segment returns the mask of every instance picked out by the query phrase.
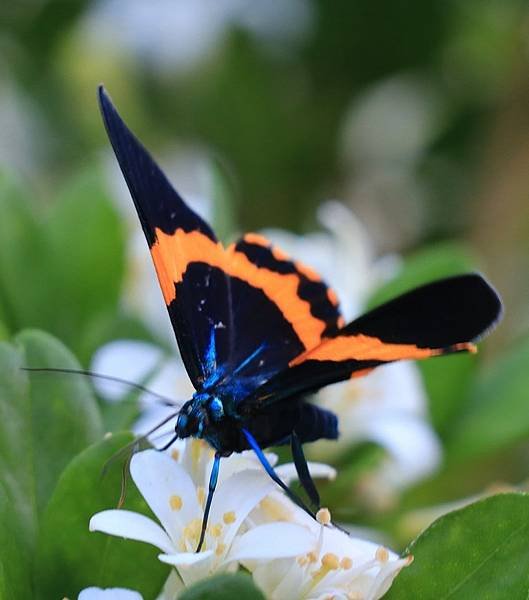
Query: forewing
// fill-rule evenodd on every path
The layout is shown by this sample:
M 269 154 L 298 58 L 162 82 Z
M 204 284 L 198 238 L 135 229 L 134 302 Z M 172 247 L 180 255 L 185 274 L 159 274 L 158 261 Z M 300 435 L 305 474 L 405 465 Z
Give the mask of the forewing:
M 146 150 L 124 123 L 102 87 L 98 90 L 100 106 L 108 135 L 131 194 L 148 243 L 163 294 L 185 366 L 195 387 L 199 387 L 216 370 L 218 354 L 229 355 L 231 329 L 229 325 L 230 312 L 228 283 L 222 268 L 224 260 L 224 251 L 208 224 L 186 205 Z
M 225 367 L 226 381 L 230 394 L 236 401 L 246 396 L 278 372 L 286 368 L 292 359 L 319 343 L 324 335 L 338 332 L 342 320 L 335 295 L 312 270 L 299 263 L 293 261 L 261 235 L 248 234 L 226 250 L 225 272 L 229 280 L 230 293 L 231 319 L 236 341 Z
M 342 324 L 336 296 L 311 269 L 291 260 L 261 236 L 250 234 L 225 249 L 217 240 L 211 228 L 186 205 L 149 154 L 124 123 L 101 87 L 100 102 L 106 128 L 138 213 L 150 250 L 163 294 L 184 362 L 195 387 L 209 388 L 221 385 L 226 386 L 235 401 L 247 396 L 257 387 L 288 366 L 290 361 L 321 341 L 322 337 L 336 333 Z
M 321 343 L 291 360 L 287 369 L 273 377 L 246 399 L 240 406 L 241 412 L 250 412 L 264 405 L 302 393 L 311 392 L 329 384 L 365 374 L 377 366 L 404 359 L 420 359 L 463 351 L 476 351 L 472 343 L 487 332 L 498 319 L 501 313 L 501 303 L 496 293 L 482 277 L 476 274 L 469 274 L 445 279 L 415 289 L 367 313 L 341 329 L 336 333 L 323 339 Z

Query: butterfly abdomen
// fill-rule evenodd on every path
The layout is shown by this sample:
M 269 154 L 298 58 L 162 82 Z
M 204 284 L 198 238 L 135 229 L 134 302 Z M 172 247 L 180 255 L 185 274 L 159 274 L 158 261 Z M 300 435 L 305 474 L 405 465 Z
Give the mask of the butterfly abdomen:
M 321 408 L 309 403 L 304 403 L 301 408 L 300 413 L 300 417 L 295 428 L 296 433 L 302 443 L 311 442 L 320 439 L 337 439 L 339 434 L 338 429 L 338 420 L 336 415 L 330 411 Z

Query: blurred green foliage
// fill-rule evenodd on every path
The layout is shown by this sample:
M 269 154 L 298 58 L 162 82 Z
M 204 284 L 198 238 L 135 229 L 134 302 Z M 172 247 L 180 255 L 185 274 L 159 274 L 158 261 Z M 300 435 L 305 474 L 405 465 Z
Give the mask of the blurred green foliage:
M 220 600 L 229 600 L 236 597 L 240 600 L 264 600 L 263 594 L 253 583 L 250 577 L 245 574 L 224 574 L 222 575 L 214 576 L 206 580 L 196 583 L 180 595 L 181 600 L 207 600 L 211 598 L 216 598 Z

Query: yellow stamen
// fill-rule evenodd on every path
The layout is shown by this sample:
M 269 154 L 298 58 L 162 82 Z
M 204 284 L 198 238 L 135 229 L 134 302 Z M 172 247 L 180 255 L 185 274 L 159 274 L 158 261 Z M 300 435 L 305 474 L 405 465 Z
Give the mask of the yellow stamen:
M 381 546 L 379 547 L 378 547 L 376 552 L 375 555 L 376 560 L 382 563 L 386 563 L 389 559 L 389 555 L 388 551 L 385 547 Z
M 219 523 L 219 524 L 212 525 L 210 528 L 210 532 L 213 537 L 220 537 L 222 533 L 222 524 Z
M 307 554 L 307 559 L 310 563 L 314 563 L 317 562 L 318 558 L 317 554 L 313 551 L 312 551 Z
M 324 525 L 328 525 L 331 521 L 331 516 L 330 511 L 326 508 L 320 508 L 316 514 L 316 518 L 319 523 Z
M 223 520 L 225 524 L 230 524 L 234 523 L 236 519 L 236 515 L 234 511 L 230 511 L 223 514 Z
M 340 567 L 340 562 L 337 556 L 333 553 L 326 553 L 321 559 L 322 566 L 329 570 L 336 570 Z
M 267 496 L 260 503 L 260 507 L 266 514 L 270 520 L 277 521 L 289 521 L 292 515 L 292 511 L 287 508 L 287 506 L 271 497 Z
M 221 556 L 224 552 L 226 548 L 225 544 L 221 543 L 219 543 L 216 548 L 215 553 L 217 556 Z
M 199 504 L 204 505 L 205 499 L 205 488 L 201 486 L 198 486 L 196 490 L 197 497 Z
M 183 501 L 181 497 L 178 495 L 171 495 L 169 499 L 169 502 L 171 509 L 177 511 L 181 509 L 183 505 Z
M 326 553 L 321 559 L 321 567 L 316 571 L 312 572 L 312 580 L 313 578 L 312 586 L 317 585 L 330 571 L 338 569 L 340 565 L 339 559 L 335 554 L 331 553 Z
M 179 450 L 177 449 L 173 449 L 171 452 L 171 458 L 172 458 L 176 461 L 178 461 L 180 454 Z
M 192 439 L 191 444 L 191 456 L 193 468 L 197 468 L 198 463 L 200 458 L 201 449 L 201 445 L 200 440 L 194 439 Z
M 183 537 L 190 540 L 197 539 L 201 531 L 202 522 L 201 519 L 196 518 L 189 522 L 187 526 L 183 530 Z
M 341 559 L 340 566 L 343 568 L 341 569 L 347 570 L 352 568 L 353 562 L 351 558 L 349 557 L 345 557 Z

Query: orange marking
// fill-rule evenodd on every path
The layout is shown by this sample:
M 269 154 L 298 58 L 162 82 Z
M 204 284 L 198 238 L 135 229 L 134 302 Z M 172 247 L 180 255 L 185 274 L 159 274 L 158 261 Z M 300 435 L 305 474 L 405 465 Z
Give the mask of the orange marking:
M 269 247 L 271 244 L 267 238 L 259 234 L 250 232 L 244 235 L 243 240 L 248 243 L 258 245 L 264 247 Z
M 287 253 L 277 246 L 273 245 L 266 237 L 255 233 L 246 233 L 243 238 L 246 242 L 268 248 L 271 252 L 274 258 L 279 261 L 291 262 L 291 258 Z M 317 272 L 302 263 L 298 262 L 292 261 L 297 271 L 312 281 L 320 283 L 321 279 Z
M 368 368 L 370 369 L 364 369 L 356 371 L 353 371 L 353 372 L 350 377 L 351 379 L 355 378 L 359 378 L 368 375 L 372 370 L 373 372 L 373 368 Z
M 398 344 L 386 343 L 377 338 L 359 334 L 327 339 L 316 347 L 302 354 L 290 361 L 289 366 L 293 366 L 308 360 L 328 361 L 365 360 L 378 360 L 387 362 L 408 359 L 420 359 L 442 354 L 446 351 L 441 348 L 420 348 L 412 344 Z M 468 343 L 461 343 L 450 347 L 450 351 L 467 350 L 471 352 L 474 346 Z
M 296 295 L 300 277 L 296 274 L 280 274 L 265 268 L 260 268 L 255 265 L 241 252 L 236 252 L 234 243 L 225 249 L 219 242 L 215 242 L 198 231 L 188 232 L 178 229 L 173 235 L 169 235 L 156 228 L 156 243 L 151 247 L 151 252 L 166 304 L 175 299 L 175 284 L 181 282 L 189 264 L 195 262 L 203 262 L 222 270 L 229 276 L 236 277 L 263 291 L 270 300 L 275 303 L 306 348 L 317 346 L 321 341 L 321 336 L 326 326 L 324 322 L 312 316 L 309 303 Z
M 339 301 L 335 291 L 332 288 L 328 287 L 327 292 L 327 296 L 329 301 L 333 306 L 337 306 L 339 303 Z
M 220 242 L 215 242 L 199 231 L 187 233 L 179 229 L 171 236 L 158 229 L 155 229 L 156 242 L 151 248 L 151 253 L 164 298 L 168 306 L 175 297 L 175 284 L 181 281 L 189 263 L 196 262 L 204 262 L 222 268 L 224 261 L 224 250 Z
M 272 246 L 271 248 L 272 254 L 276 260 L 286 262 L 290 262 L 290 257 L 280 248 L 276 246 Z
M 317 272 L 312 269 L 312 268 L 307 266 L 302 263 L 295 261 L 294 263 L 295 267 L 299 273 L 303 275 L 310 280 L 314 282 L 321 282 L 321 279 Z

